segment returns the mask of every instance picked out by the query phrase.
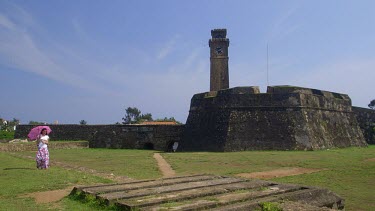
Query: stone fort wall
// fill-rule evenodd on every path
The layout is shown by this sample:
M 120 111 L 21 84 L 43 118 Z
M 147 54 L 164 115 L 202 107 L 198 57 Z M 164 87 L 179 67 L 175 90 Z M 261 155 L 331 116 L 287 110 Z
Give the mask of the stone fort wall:
M 62 124 L 60 125 L 48 125 L 52 130 L 51 134 L 49 134 L 51 140 L 89 140 L 94 132 L 107 125 L 88 125 L 66 124 Z M 36 126 L 37 125 L 17 125 L 15 133 L 14 138 L 19 139 L 23 139 L 27 138 L 27 134 L 32 128 Z
M 258 87 L 238 87 L 212 92 L 208 92 L 194 95 L 191 101 L 191 105 L 180 150 L 185 151 L 230 151 L 253 150 L 306 150 L 323 149 L 337 147 L 360 146 L 367 146 L 354 114 L 351 109 L 351 101 L 348 95 L 318 90 L 298 87 L 284 86 L 268 87 L 267 93 L 260 93 Z
M 375 111 L 370 109 L 355 107 L 351 107 L 351 101 L 348 95 L 312 89 L 287 86 L 268 87 L 267 93 L 260 93 L 258 87 L 238 87 L 193 95 L 189 115 L 186 125 L 80 125 L 75 124 L 57 125 L 49 125 L 53 131 L 50 135 L 51 140 L 89 140 L 90 147 L 111 148 L 149 149 L 169 151 L 174 142 L 180 142 L 179 151 L 230 151 L 275 149 L 280 150 L 306 150 L 323 149 L 335 147 L 366 146 L 365 140 L 370 144 L 375 144 Z M 18 125 L 15 134 L 15 138 L 26 138 L 29 131 L 35 125 Z
M 51 140 L 89 140 L 89 147 L 94 148 L 117 148 L 140 149 L 151 149 L 167 151 L 171 149 L 173 143 L 181 139 L 184 126 L 182 125 L 149 125 L 145 126 L 141 125 L 85 125 L 68 124 L 64 125 L 48 125 L 52 130 L 49 136 L 50 136 Z M 15 138 L 21 138 L 19 139 L 27 138 L 27 135 L 31 128 L 35 127 L 35 125 L 18 125 L 15 132 Z
M 368 144 L 375 144 L 375 110 L 364 108 L 356 107 L 352 107 L 353 112 L 356 114 L 357 120 L 366 140 Z

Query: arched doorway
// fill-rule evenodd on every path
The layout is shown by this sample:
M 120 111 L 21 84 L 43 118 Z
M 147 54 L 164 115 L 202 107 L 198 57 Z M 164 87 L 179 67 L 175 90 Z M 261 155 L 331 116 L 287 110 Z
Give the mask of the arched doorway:
M 168 142 L 167 145 L 166 151 L 169 152 L 173 152 L 173 147 L 174 141 L 170 141 L 172 142 Z
M 149 142 L 148 142 L 144 144 L 143 149 L 150 150 L 154 150 L 154 144 Z

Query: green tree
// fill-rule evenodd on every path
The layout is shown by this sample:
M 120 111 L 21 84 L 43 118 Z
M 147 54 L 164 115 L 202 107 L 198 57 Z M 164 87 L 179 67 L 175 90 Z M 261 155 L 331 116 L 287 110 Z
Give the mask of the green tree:
M 372 109 L 375 109 L 375 99 L 373 99 L 370 103 L 369 105 L 368 103 L 368 107 Z
M 162 119 L 157 119 L 154 121 L 167 122 L 176 122 L 178 124 L 182 124 L 182 123 L 176 120 L 175 119 L 174 117 L 170 117 L 170 118 L 165 117 Z
M 138 120 L 141 113 L 141 111 L 135 107 L 129 107 L 125 110 L 126 112 L 125 117 L 122 118 L 123 122 L 123 124 L 129 124 L 136 123 L 137 119 Z
M 29 125 L 44 125 L 44 122 L 33 121 L 29 121 Z
M 84 120 L 82 120 L 78 123 L 81 125 L 87 125 L 87 122 Z
M 15 126 L 19 125 L 19 120 L 15 118 L 12 119 L 14 120 L 8 121 L 4 119 L 0 118 L 0 130 L 8 131 L 10 132 L 14 131 Z
M 148 113 L 140 115 L 136 122 L 138 123 L 146 121 L 153 121 L 152 115 L 151 113 Z
M 12 125 L 19 125 L 20 124 L 20 120 L 15 118 L 13 118 L 13 120 L 11 122 Z
M 0 131 L 3 130 L 5 131 L 7 127 L 5 126 L 7 126 L 4 121 L 7 121 L 4 119 L 0 118 Z
M 123 122 L 121 123 L 125 124 L 129 124 L 140 123 L 146 121 L 153 121 L 152 115 L 151 113 L 141 114 L 141 112 L 138 108 L 134 107 L 129 107 L 125 110 L 126 112 L 125 117 L 122 118 Z

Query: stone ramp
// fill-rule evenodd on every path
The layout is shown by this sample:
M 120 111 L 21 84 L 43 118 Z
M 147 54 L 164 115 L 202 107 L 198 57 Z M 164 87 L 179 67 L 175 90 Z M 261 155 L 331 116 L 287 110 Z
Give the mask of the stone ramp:
M 277 206 L 282 205 L 297 210 L 304 210 L 307 206 L 312 210 L 317 210 L 344 209 L 344 199 L 325 189 L 289 184 L 280 184 L 268 181 L 258 180 L 251 180 L 239 178 L 213 175 L 192 175 L 190 176 L 173 177 L 154 180 L 144 180 L 113 184 L 75 187 L 71 193 L 72 195 L 93 196 L 100 202 L 109 205 L 114 205 L 123 210 L 224 210 L 247 210 L 260 209 L 262 204 L 267 203 L 271 203 Z

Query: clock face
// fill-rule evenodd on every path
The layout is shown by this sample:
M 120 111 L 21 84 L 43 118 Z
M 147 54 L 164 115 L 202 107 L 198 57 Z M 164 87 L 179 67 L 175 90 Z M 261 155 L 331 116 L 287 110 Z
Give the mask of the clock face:
M 222 47 L 216 47 L 215 51 L 217 55 L 219 55 L 223 54 L 223 51 Z

